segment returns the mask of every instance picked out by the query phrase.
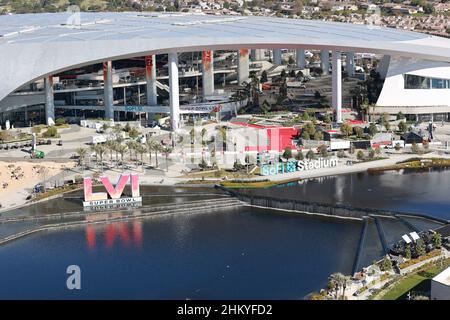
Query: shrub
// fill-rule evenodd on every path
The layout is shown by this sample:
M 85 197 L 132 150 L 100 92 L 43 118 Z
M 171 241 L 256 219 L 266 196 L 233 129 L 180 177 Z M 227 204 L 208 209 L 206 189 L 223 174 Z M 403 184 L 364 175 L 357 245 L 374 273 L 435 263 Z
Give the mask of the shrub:
M 379 266 L 381 271 L 388 271 L 392 270 L 392 263 L 388 256 L 385 256 L 383 260 L 380 262 Z
M 311 149 L 307 152 L 306 157 L 308 159 L 313 159 L 315 158 L 315 154 L 314 153 Z
M 37 134 L 41 133 L 42 127 L 40 126 L 33 126 L 32 129 L 32 133 L 36 133 Z
M 319 154 L 323 157 L 327 157 L 328 155 L 328 147 L 325 145 L 320 145 L 318 148 L 318 150 Z
M 292 158 L 292 149 L 290 147 L 286 147 L 283 153 L 283 157 L 286 159 L 288 159 Z
M 66 124 L 66 122 L 65 118 L 59 118 L 55 120 L 55 124 L 58 126 Z
M 365 156 L 363 151 L 362 150 L 358 150 L 357 155 L 357 159 L 359 160 L 363 160 Z
M 44 132 L 42 136 L 45 138 L 48 138 L 57 137 L 58 133 L 57 130 L 57 128 L 53 126 L 51 126 L 45 131 L 47 132 Z

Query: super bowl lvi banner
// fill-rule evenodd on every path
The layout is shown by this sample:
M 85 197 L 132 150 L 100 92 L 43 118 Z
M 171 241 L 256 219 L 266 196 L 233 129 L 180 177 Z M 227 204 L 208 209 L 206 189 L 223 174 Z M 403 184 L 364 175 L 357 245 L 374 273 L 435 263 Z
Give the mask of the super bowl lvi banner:
M 100 177 L 100 181 L 107 192 L 93 192 L 93 180 L 89 177 L 84 178 L 84 200 L 83 205 L 84 207 L 108 205 L 142 202 L 142 197 L 140 196 L 139 183 L 139 178 L 138 174 L 121 174 L 118 181 L 114 187 L 109 178 L 105 176 Z M 128 182 L 131 184 L 131 197 L 121 197 Z

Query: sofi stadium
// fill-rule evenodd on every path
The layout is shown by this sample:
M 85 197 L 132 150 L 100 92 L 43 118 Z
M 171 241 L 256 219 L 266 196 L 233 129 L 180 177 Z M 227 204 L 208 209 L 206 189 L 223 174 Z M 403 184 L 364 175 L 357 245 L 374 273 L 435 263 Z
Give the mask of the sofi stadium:
M 342 72 L 351 77 L 355 75 L 355 56 L 362 53 L 371 53 L 381 56 L 378 71 L 385 83 L 371 114 L 395 114 L 400 111 L 412 119 L 448 120 L 450 112 L 450 40 L 423 34 L 373 26 L 291 19 L 244 16 L 240 17 L 190 14 L 118 13 L 48 13 L 0 16 L 0 122 L 10 121 L 14 123 L 42 122 L 51 123 L 59 116 L 79 118 L 96 117 L 115 119 L 139 115 L 168 114 L 172 130 L 178 128 L 183 115 L 210 112 L 217 109 L 227 112 L 234 112 L 244 102 L 231 95 L 249 78 L 250 73 L 281 64 L 282 56 L 287 50 L 294 54 L 298 69 L 307 67 L 306 57 L 311 51 L 320 52 L 320 65 L 325 73 L 331 72 L 332 86 L 332 105 L 337 123 L 341 122 L 342 94 Z M 268 52 L 272 66 L 264 66 Z

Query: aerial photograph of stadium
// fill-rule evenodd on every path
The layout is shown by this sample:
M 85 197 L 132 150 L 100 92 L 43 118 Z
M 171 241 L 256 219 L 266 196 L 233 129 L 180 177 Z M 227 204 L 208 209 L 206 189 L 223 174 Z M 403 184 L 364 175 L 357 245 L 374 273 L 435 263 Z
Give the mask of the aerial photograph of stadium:
M 272 304 L 249 305 L 223 311 L 208 307 L 193 308 L 188 302 L 199 300 L 450 300 L 450 2 L 437 0 L 278 0 L 0 0 L 0 300 L 183 300 L 177 314 L 207 317 L 215 313 L 271 315 Z

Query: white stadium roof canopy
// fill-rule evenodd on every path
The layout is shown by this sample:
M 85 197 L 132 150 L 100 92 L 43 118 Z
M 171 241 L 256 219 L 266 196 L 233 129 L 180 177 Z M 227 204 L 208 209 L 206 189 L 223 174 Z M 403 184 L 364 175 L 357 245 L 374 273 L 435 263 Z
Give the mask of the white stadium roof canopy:
M 80 13 L 80 25 L 69 24 L 71 15 L 67 13 L 54 13 L 11 15 L 0 16 L 0 56 L 2 60 L 0 67 L 1 80 L 0 93 L 0 100 L 23 85 L 49 75 L 74 68 L 104 61 L 154 54 L 203 50 L 272 48 L 297 49 L 324 49 L 345 51 L 368 52 L 413 57 L 428 60 L 445 61 L 450 62 L 450 39 L 437 37 L 411 32 L 374 26 L 307 20 L 244 16 L 223 16 L 176 13 L 172 14 L 129 12 L 121 13 Z

